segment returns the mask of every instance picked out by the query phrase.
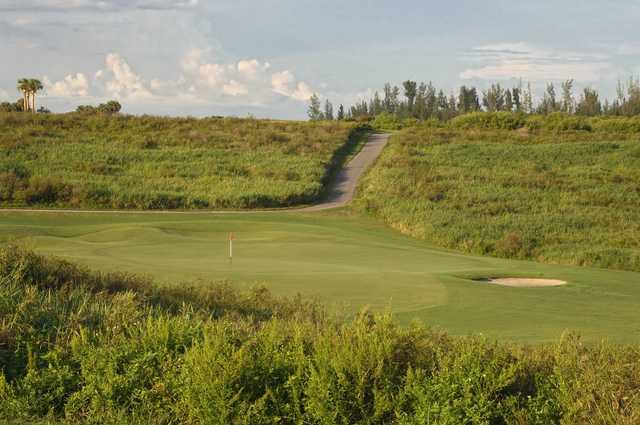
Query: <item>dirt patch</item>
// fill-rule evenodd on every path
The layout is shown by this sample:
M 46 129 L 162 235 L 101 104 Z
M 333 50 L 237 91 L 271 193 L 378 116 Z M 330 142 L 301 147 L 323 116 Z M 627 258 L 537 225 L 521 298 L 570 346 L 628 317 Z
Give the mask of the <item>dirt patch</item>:
M 568 283 L 565 281 L 554 279 L 521 278 L 492 278 L 483 280 L 488 283 L 498 285 L 511 287 L 528 288 L 551 287 L 566 285 Z

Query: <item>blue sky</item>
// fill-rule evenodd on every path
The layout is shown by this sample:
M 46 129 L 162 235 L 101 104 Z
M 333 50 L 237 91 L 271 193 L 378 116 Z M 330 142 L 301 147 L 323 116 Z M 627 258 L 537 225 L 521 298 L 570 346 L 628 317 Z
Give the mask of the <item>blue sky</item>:
M 433 1 L 239 0 L 0 0 L 0 100 L 19 98 L 14 84 L 20 76 L 40 77 L 47 87 L 40 102 L 55 111 L 69 110 L 80 104 L 95 103 L 114 98 L 120 100 L 126 112 L 178 115 L 230 115 L 304 119 L 307 97 L 314 91 L 336 103 L 351 103 L 379 88 L 387 81 L 398 84 L 407 78 L 431 82 L 448 90 L 467 83 L 483 88 L 495 81 L 509 84 L 522 77 L 540 93 L 546 82 L 574 78 L 578 87 L 591 86 L 599 88 L 604 95 L 613 97 L 617 80 L 640 74 L 640 0 L 595 0 L 518 1 L 492 0 Z

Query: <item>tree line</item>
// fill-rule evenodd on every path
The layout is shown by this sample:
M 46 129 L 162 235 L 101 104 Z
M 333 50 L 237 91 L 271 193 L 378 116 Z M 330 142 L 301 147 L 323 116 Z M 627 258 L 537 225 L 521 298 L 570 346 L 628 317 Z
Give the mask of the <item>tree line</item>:
M 17 90 L 21 92 L 22 97 L 14 102 L 0 102 L 0 112 L 27 112 L 50 113 L 49 110 L 43 107 L 36 109 L 36 94 L 45 88 L 40 80 L 32 78 L 20 78 L 17 83 Z M 105 114 L 114 114 L 119 112 L 122 107 L 118 101 L 113 100 L 100 104 L 96 106 L 90 105 L 81 105 L 77 107 L 76 112 L 86 114 L 102 113 Z
M 309 100 L 308 115 L 311 120 L 356 119 L 371 118 L 384 113 L 400 118 L 411 118 L 422 120 L 434 118 L 445 121 L 462 114 L 481 111 L 492 112 L 502 111 L 529 114 L 547 114 L 558 112 L 587 116 L 610 115 L 631 116 L 640 114 L 640 79 L 631 78 L 626 82 L 618 82 L 616 98 L 612 101 L 603 98 L 595 88 L 584 88 L 577 96 L 575 92 L 575 83 L 573 79 L 566 80 L 558 87 L 553 83 L 548 83 L 541 99 L 535 103 L 530 82 L 525 85 L 522 81 L 513 87 L 505 87 L 499 83 L 492 84 L 488 89 L 484 90 L 464 85 L 446 95 L 445 90 L 436 88 L 431 82 L 427 83 L 408 80 L 399 87 L 386 83 L 381 92 L 376 91 L 372 98 L 355 103 L 347 109 L 340 104 L 335 115 L 332 103 L 327 99 L 323 103 L 315 93 Z

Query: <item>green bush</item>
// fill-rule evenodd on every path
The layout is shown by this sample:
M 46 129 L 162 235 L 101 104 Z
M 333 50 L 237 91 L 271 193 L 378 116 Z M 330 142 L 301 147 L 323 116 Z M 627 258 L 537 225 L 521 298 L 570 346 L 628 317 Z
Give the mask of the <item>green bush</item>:
M 399 130 L 405 126 L 402 120 L 396 116 L 385 112 L 379 114 L 371 121 L 371 125 L 374 129 L 379 130 Z
M 495 129 L 512 130 L 523 127 L 525 123 L 524 115 L 507 112 L 496 112 L 492 113 L 484 112 L 475 112 L 472 113 L 461 115 L 451 120 L 450 125 L 452 128 L 465 129 L 473 128 L 488 129 Z
M 633 117 L 598 117 L 590 118 L 589 121 L 594 131 L 612 133 L 640 133 L 640 116 Z
M 0 250 L 0 419 L 4 423 L 170 424 L 301 423 L 333 424 L 512 423 L 532 424 L 589 423 L 633 424 L 640 421 L 640 351 L 636 345 L 584 344 L 571 334 L 552 344 L 525 346 L 490 341 L 480 337 L 455 337 L 417 325 L 401 329 L 390 316 L 363 312 L 351 321 L 342 323 L 326 319 L 317 306 L 298 299 L 276 299 L 263 289 L 245 294 L 225 283 L 190 289 L 183 286 L 159 287 L 144 279 L 125 275 L 95 273 L 78 266 L 9 246 Z

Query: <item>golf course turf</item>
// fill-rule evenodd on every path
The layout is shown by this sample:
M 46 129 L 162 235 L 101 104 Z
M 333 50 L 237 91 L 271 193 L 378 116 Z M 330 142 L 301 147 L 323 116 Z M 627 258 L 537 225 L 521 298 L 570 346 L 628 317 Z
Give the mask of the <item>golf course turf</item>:
M 293 295 L 297 293 L 316 298 L 331 308 L 349 314 L 368 306 L 377 311 L 389 309 L 402 324 L 417 319 L 455 334 L 480 333 L 492 338 L 531 342 L 555 340 L 565 331 L 575 331 L 588 340 L 637 341 L 640 336 L 640 273 L 548 265 L 529 262 L 470 256 L 444 250 L 399 234 L 372 220 L 352 215 L 347 209 L 317 213 L 290 212 L 205 214 L 189 213 L 140 213 L 0 212 L 0 242 L 17 241 L 20 245 L 86 265 L 97 270 L 124 271 L 151 275 L 160 283 L 172 285 L 197 281 L 204 285 L 214 280 L 229 280 L 239 287 L 263 283 L 276 294 Z M 482 284 L 473 280 L 485 277 L 521 277 L 559 279 L 569 282 L 565 286 L 542 288 L 514 288 Z M 232 231 L 236 234 L 233 263 L 228 260 L 227 234 Z

